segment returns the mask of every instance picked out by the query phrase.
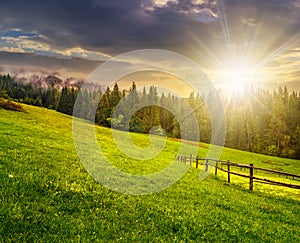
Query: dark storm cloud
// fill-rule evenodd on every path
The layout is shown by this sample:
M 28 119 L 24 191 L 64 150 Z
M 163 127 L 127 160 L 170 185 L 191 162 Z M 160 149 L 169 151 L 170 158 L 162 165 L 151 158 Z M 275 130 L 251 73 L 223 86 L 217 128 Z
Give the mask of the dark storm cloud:
M 25 33 L 37 33 L 37 36 L 32 36 L 34 40 L 62 49 L 66 48 L 79 47 L 92 51 L 99 51 L 111 55 L 116 55 L 127 51 L 145 48 L 156 48 L 172 50 L 188 56 L 203 65 L 209 65 L 215 61 L 209 56 L 215 56 L 222 61 L 228 58 L 227 46 L 228 36 L 232 46 L 239 55 L 244 47 L 249 48 L 255 53 L 261 53 L 255 58 L 260 59 L 276 49 L 300 32 L 300 8 L 297 7 L 298 0 L 186 0 L 170 1 L 164 4 L 154 4 L 160 1 L 142 0 L 53 0 L 49 1 L 33 0 L 13 0 L 1 2 L 0 13 L 0 31 L 4 33 L 17 34 L 13 30 L 21 31 Z M 0 53 L 1 63 L 9 62 L 21 65 L 28 63 L 57 68 L 61 68 L 65 65 L 67 70 L 76 69 L 81 65 L 83 70 L 90 70 L 96 62 L 89 62 L 85 65 L 82 59 L 62 59 L 51 57 L 48 61 L 43 57 L 37 55 Z M 224 30 L 226 26 L 229 33 Z M 47 51 L 42 53 L 47 56 Z
M 179 0 L 178 3 L 170 2 L 166 5 L 150 11 L 144 8 L 150 6 L 152 1 L 128 0 L 95 0 L 91 1 L 87 0 L 53 0 L 49 1 L 31 0 L 13 0 L 1 2 L 0 15 L 1 24 L 3 29 L 19 28 L 25 31 L 30 31 L 35 30 L 51 39 L 55 45 L 70 47 L 78 45 L 88 48 L 94 49 L 99 48 L 109 51 L 117 50 L 116 52 L 130 49 L 151 47 L 168 46 L 164 43 L 172 43 L 176 46 L 175 42 L 178 41 L 188 40 L 188 31 L 192 31 L 199 30 L 200 25 L 193 17 L 191 10 L 197 8 L 208 8 L 216 11 L 218 7 L 210 3 L 214 1 L 204 1 L 200 4 L 194 4 L 198 1 L 186 0 Z M 233 21 L 240 21 L 241 15 L 248 11 L 254 10 L 252 13 L 256 19 L 266 18 L 266 13 L 272 9 L 273 15 L 269 16 L 285 22 L 293 15 L 292 1 L 271 0 L 263 1 L 257 0 L 239 1 L 228 0 L 224 1 L 218 1 L 219 5 L 224 5 L 224 8 Z
M 87 48 L 100 48 L 104 51 L 112 52 L 120 52 L 126 50 L 145 47 L 153 47 L 165 43 L 166 47 L 171 42 L 175 42 L 186 34 L 186 29 L 190 27 L 189 17 L 178 14 L 179 9 L 184 10 L 188 10 L 190 1 L 186 1 L 178 6 L 170 5 L 152 11 L 142 8 L 151 5 L 151 1 L 145 1 L 143 6 L 141 1 L 134 0 L 110 1 L 67 0 L 39 1 L 34 0 L 22 1 L 7 1 L 1 4 L 0 12 L 2 29 L 20 28 L 25 31 L 30 31 L 35 30 L 49 38 L 55 45 L 70 47 L 78 45 Z
M 40 1 L 32 0 L 26 1 L 17 0 L 13 1 L 7 1 L 1 4 L 0 12 L 1 14 L 1 24 L 3 29 L 19 28 L 25 31 L 30 31 L 35 30 L 39 33 L 44 35 L 50 39 L 53 44 L 60 46 L 71 47 L 79 45 L 86 48 L 97 48 L 110 49 L 114 44 L 116 49 L 123 48 L 125 42 L 133 31 L 134 29 L 138 29 L 142 20 L 138 14 L 139 8 L 139 1 L 101 1 L 77 0 L 62 0 Z M 130 44 L 133 41 L 129 40 Z

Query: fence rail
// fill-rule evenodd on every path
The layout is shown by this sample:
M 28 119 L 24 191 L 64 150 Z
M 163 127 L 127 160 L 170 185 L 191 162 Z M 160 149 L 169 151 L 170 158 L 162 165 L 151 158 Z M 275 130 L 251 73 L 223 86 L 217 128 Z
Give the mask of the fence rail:
M 231 179 L 231 175 L 234 175 L 250 179 L 249 180 L 249 190 L 253 192 L 253 186 L 254 182 L 258 183 L 275 185 L 287 187 L 296 189 L 300 189 L 300 185 L 293 184 L 282 182 L 272 180 L 258 177 L 254 176 L 254 172 L 262 171 L 281 176 L 285 176 L 286 178 L 290 178 L 293 180 L 300 180 L 300 175 L 293 174 L 264 168 L 254 166 L 253 164 L 249 164 L 249 165 L 232 162 L 228 160 L 219 160 L 207 158 L 201 158 L 198 156 L 188 155 L 190 156 L 182 156 L 176 155 L 175 158 L 177 160 L 185 163 L 189 163 L 191 166 L 195 161 L 195 167 L 197 168 L 201 165 L 205 165 L 205 169 L 207 172 L 209 166 L 215 166 L 215 174 L 216 176 L 219 170 L 227 173 L 227 180 L 230 184 Z M 249 170 L 249 174 L 247 175 L 236 172 L 231 170 L 231 167 L 236 167 L 240 168 L 240 170 L 244 169 Z M 223 166 L 227 167 L 225 170 Z

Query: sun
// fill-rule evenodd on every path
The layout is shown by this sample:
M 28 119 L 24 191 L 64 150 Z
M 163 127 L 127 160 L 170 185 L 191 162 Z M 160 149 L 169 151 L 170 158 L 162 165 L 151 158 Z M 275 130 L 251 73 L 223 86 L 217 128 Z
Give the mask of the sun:
M 225 91 L 225 93 L 230 95 L 235 94 L 241 94 L 253 84 L 254 84 L 257 79 L 256 73 L 254 69 L 252 67 L 244 65 L 237 63 L 231 63 L 221 68 L 223 69 L 218 70 L 217 77 L 218 81 L 221 85 L 221 89 Z

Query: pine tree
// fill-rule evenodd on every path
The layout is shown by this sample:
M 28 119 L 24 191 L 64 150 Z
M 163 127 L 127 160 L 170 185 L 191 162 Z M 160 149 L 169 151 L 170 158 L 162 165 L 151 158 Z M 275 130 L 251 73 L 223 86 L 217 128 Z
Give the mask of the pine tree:
M 118 86 L 116 82 L 111 93 L 110 99 L 110 103 L 112 107 L 118 106 L 117 105 L 121 99 L 121 91 L 120 93 L 119 88 Z
M 109 118 L 111 118 L 111 112 L 112 108 L 110 102 L 110 90 L 108 86 L 106 91 L 102 96 L 99 105 L 97 109 L 96 116 L 96 123 L 97 123 L 104 126 L 111 126 Z

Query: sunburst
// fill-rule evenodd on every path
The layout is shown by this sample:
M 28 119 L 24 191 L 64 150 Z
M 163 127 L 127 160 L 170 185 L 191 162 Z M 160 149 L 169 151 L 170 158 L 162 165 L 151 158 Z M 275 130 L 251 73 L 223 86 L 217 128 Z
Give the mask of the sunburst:
M 230 95 L 233 94 L 240 94 L 242 93 L 259 79 L 257 70 L 250 66 L 244 65 L 233 62 L 227 64 L 222 68 L 217 71 L 217 78 L 222 85 L 222 89 L 226 92 L 225 93 Z

